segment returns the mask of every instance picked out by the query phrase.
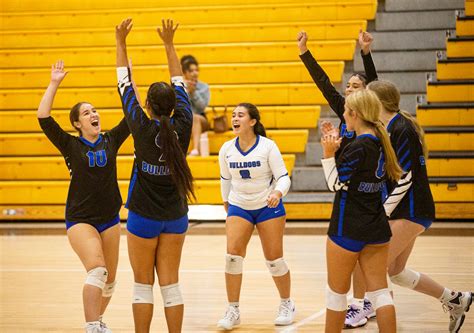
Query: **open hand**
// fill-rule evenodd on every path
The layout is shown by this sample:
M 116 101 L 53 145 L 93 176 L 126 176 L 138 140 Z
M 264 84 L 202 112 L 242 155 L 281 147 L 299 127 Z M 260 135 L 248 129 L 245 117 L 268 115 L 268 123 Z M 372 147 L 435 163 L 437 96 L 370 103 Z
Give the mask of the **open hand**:
M 120 24 L 115 27 L 116 40 L 118 41 L 125 42 L 126 39 L 133 26 L 133 23 L 131 18 L 126 18 L 128 19 L 123 20 Z
M 342 138 L 335 137 L 331 135 L 327 135 L 322 137 L 321 142 L 323 148 L 323 152 L 324 158 L 330 158 L 335 156 L 335 152 L 339 149 L 342 139 Z
M 174 26 L 174 24 L 173 20 L 169 19 L 168 18 L 165 22 L 164 18 L 162 21 L 162 28 L 157 28 L 157 31 L 160 37 L 165 45 L 169 44 L 173 44 L 173 40 L 175 31 L 176 31 L 179 25 L 179 23 Z
M 339 137 L 339 129 L 335 127 L 334 126 L 330 121 L 323 121 L 321 124 L 321 132 L 323 137 L 327 135 L 330 135 L 336 137 L 336 138 Z
M 69 72 L 64 71 L 64 61 L 62 60 L 58 60 L 53 66 L 52 64 L 51 73 L 51 82 L 57 83 L 58 84 L 62 82 L 62 81 L 68 73 Z

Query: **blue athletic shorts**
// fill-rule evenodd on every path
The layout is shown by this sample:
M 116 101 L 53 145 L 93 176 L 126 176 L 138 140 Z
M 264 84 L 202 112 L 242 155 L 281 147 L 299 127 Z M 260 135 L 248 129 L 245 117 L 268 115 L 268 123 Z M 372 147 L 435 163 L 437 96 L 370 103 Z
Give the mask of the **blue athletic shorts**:
M 375 244 L 383 244 L 389 242 L 390 239 L 377 242 L 366 242 L 354 240 L 347 237 L 341 236 L 329 236 L 330 239 L 335 243 L 341 247 L 349 251 L 354 252 L 360 252 L 366 245 Z
M 127 230 L 131 233 L 139 237 L 144 238 L 151 238 L 158 237 L 161 233 L 178 234 L 182 234 L 187 231 L 189 222 L 187 214 L 180 218 L 175 220 L 171 220 L 161 221 L 151 219 L 143 217 L 129 210 L 128 218 L 127 223 Z
M 420 225 L 424 227 L 425 229 L 425 230 L 429 228 L 431 226 L 432 222 L 430 219 L 426 219 L 413 217 L 408 219 L 406 219 L 412 222 Z
M 286 212 L 281 199 L 279 205 L 275 208 L 270 208 L 266 206 L 262 208 L 255 210 L 246 210 L 234 205 L 229 204 L 227 216 L 238 216 L 254 224 L 255 224 L 286 215 Z
M 89 224 L 92 226 L 96 228 L 99 233 L 101 233 L 106 230 L 114 226 L 119 223 L 120 223 L 120 217 L 118 214 L 114 219 L 109 222 L 108 222 L 101 224 L 96 225 L 92 224 Z M 75 222 L 67 221 L 66 219 L 66 228 L 67 230 L 71 227 L 79 223 L 83 223 L 81 222 Z

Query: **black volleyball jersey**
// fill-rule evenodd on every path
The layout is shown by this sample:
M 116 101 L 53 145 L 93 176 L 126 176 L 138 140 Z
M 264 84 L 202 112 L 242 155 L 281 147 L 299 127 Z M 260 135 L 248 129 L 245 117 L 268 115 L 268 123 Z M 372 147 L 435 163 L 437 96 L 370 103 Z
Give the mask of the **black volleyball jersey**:
M 355 133 L 347 130 L 346 124 L 343 115 L 344 111 L 345 97 L 339 93 L 335 87 L 332 84 L 328 76 L 312 55 L 309 50 L 300 56 L 300 57 L 307 69 L 313 80 L 316 84 L 331 108 L 340 119 L 339 132 L 342 139 L 340 148 L 336 153 L 336 158 L 337 158 L 346 145 L 355 139 Z M 376 69 L 370 53 L 365 55 L 361 52 L 364 68 L 367 78 L 367 84 L 378 79 Z
M 430 189 L 425 159 L 423 153 L 423 148 L 419 137 L 412 123 L 401 114 L 397 114 L 388 124 L 387 129 L 390 135 L 390 140 L 398 159 L 398 161 L 404 172 L 403 176 L 398 183 L 392 183 L 388 185 L 389 195 L 385 202 L 384 206 L 390 219 L 424 219 L 433 221 L 435 218 L 435 209 L 433 197 Z
M 71 176 L 66 206 L 66 220 L 72 222 L 80 222 L 92 224 L 99 224 L 111 221 L 119 212 L 122 204 L 122 200 L 117 181 L 116 159 L 118 150 L 130 133 L 125 118 L 111 131 L 99 135 L 98 141 L 92 143 L 84 138 L 71 135 L 65 132 L 52 117 L 39 118 L 40 126 L 48 138 L 58 149 L 64 157 Z
M 130 210 L 144 217 L 156 220 L 173 220 L 184 216 L 188 211 L 187 199 L 179 195 L 176 185 L 173 180 L 166 162 L 163 158 L 160 146 L 160 122 L 149 118 L 138 103 L 131 81 L 129 70 L 125 67 L 118 67 L 117 72 L 119 81 L 118 88 L 122 103 L 123 111 L 134 140 L 135 157 L 126 207 Z M 172 77 L 172 85 L 176 94 L 176 106 L 170 121 L 177 135 L 183 154 L 187 152 L 190 141 L 193 117 L 189 100 L 182 77 Z
M 359 136 L 345 147 L 336 162 L 335 158 L 322 160 L 325 175 L 330 191 L 337 191 L 333 206 L 328 235 L 333 236 L 344 236 L 358 241 L 371 242 L 386 241 L 392 236 L 382 201 L 382 191 L 385 185 L 386 177 L 384 155 L 382 147 L 378 138 L 369 134 L 364 134 Z

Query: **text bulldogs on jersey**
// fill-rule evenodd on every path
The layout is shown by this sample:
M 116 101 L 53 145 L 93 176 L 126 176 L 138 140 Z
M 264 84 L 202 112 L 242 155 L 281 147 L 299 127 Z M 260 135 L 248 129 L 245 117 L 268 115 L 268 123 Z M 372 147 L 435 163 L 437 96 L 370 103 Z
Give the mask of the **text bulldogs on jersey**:
M 259 167 L 261 166 L 261 162 L 259 161 L 252 161 L 250 162 L 229 162 L 229 168 L 233 169 L 246 168 Z

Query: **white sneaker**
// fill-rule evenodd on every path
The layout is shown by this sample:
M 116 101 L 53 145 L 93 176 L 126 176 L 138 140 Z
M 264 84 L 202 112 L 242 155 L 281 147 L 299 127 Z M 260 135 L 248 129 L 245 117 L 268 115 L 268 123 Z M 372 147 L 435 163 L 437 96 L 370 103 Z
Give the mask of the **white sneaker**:
M 236 326 L 240 324 L 240 311 L 238 307 L 232 306 L 228 306 L 228 307 L 225 314 L 223 318 L 218 321 L 217 326 L 217 327 L 221 328 L 225 330 L 231 330 Z
M 453 296 L 447 303 L 443 303 L 443 307 L 446 312 L 449 311 L 450 315 L 450 319 L 449 330 L 450 333 L 457 333 L 460 329 L 464 322 L 465 318 L 465 313 L 468 312 L 472 303 L 474 294 L 470 292 L 452 292 Z
M 199 151 L 196 149 L 194 149 L 187 155 L 192 157 L 196 156 L 200 156 Z
M 284 326 L 289 325 L 293 323 L 296 312 L 295 306 L 294 302 L 290 299 L 289 300 L 281 302 L 279 307 L 278 314 L 275 320 L 275 325 L 280 326 Z
M 367 324 L 368 320 L 365 315 L 364 310 L 355 306 L 351 304 L 348 308 L 346 313 L 345 322 L 345 328 L 354 328 L 361 327 Z
M 98 321 L 93 321 L 95 322 L 90 322 L 86 323 L 85 328 L 85 332 L 88 333 L 103 333 L 100 322 Z
M 376 312 L 373 308 L 371 303 L 368 299 L 364 299 L 363 313 L 366 318 L 370 320 L 371 319 L 376 317 Z
M 102 320 L 100 320 L 100 326 L 102 330 L 101 333 L 112 333 L 112 332 Z

